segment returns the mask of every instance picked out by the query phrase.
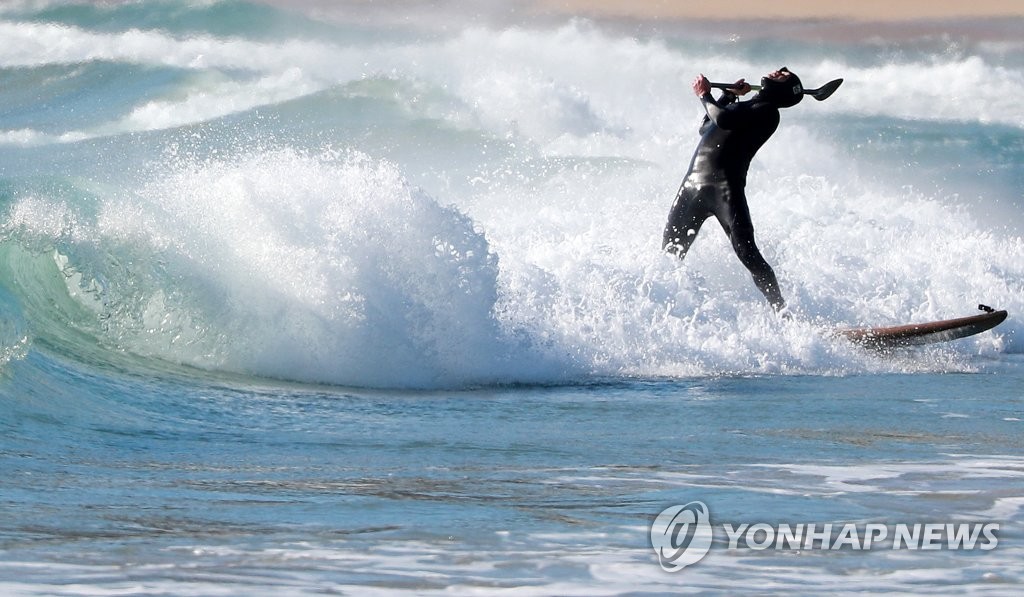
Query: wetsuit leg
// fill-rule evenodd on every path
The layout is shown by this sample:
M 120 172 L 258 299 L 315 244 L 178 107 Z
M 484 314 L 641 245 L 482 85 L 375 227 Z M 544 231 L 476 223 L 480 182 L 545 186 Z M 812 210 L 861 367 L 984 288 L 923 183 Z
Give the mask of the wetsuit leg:
M 722 195 L 716 209 L 715 214 L 729 238 L 734 250 L 742 263 L 750 272 L 756 285 L 775 310 L 782 310 L 785 305 L 775 273 L 771 267 L 763 257 L 755 242 L 753 227 L 745 195 L 742 189 L 726 187 L 722 191 Z
M 705 220 L 713 214 L 708 205 L 709 195 L 714 191 L 705 187 L 696 187 L 684 181 L 672 206 L 663 236 L 663 249 L 683 259 L 694 241 L 700 228 Z

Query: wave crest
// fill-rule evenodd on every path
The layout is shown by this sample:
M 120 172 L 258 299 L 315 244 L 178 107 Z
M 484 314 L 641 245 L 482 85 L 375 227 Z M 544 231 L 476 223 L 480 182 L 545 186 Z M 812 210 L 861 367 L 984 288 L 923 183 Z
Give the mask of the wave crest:
M 93 329 L 106 343 L 135 354 L 196 366 L 293 380 L 366 386 L 421 387 L 501 382 L 511 349 L 492 313 L 497 296 L 498 263 L 485 238 L 468 217 L 409 186 L 394 166 L 353 153 L 276 150 L 234 159 L 197 162 L 182 160 L 136 192 L 103 199 L 93 214 L 33 197 L 15 203 L 10 221 L 25 242 L 32 237 L 54 240 L 58 265 L 78 302 L 97 314 Z

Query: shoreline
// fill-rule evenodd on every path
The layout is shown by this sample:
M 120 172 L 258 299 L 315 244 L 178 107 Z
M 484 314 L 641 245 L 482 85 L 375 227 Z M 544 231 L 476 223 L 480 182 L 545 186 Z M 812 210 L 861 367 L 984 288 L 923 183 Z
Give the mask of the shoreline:
M 938 39 L 963 40 L 973 42 L 1021 43 L 1020 29 L 1024 24 L 1024 16 L 1010 18 L 982 17 L 967 19 L 926 19 L 906 21 L 863 21 L 852 19 L 728 19 L 656 20 L 617 18 L 578 17 L 615 30 L 657 34 L 666 32 L 677 33 L 707 38 L 734 38 L 799 39 L 803 41 L 851 43 L 874 42 L 895 42 L 926 39 Z
M 581 18 L 614 28 L 647 31 L 671 31 L 700 36 L 737 36 L 765 38 L 799 38 L 806 41 L 858 42 L 868 40 L 904 40 L 917 38 L 958 37 L 976 41 L 1019 42 L 1021 27 L 1024 23 L 1024 0 L 975 0 L 969 3 L 945 0 L 864 0 L 854 3 L 825 3 L 818 0 L 776 0 L 770 3 L 757 0 L 734 0 L 724 5 L 666 0 L 528 0 L 530 13 L 542 22 Z
M 728 3 L 682 2 L 674 0 L 532 0 L 530 8 L 542 14 L 650 21 L 848 21 L 867 23 L 887 23 L 925 21 L 949 21 L 1024 17 L 1024 3 L 1019 0 L 974 0 L 967 2 L 959 0 L 860 0 L 854 3 L 846 2 L 839 3 L 816 0 L 776 0 L 769 2 L 754 0 L 732 0 Z
M 265 4 L 305 13 L 314 18 L 335 22 L 441 31 L 449 31 L 467 26 L 514 27 L 559 26 L 576 19 L 593 22 L 603 27 L 636 33 L 681 32 L 689 35 L 718 37 L 739 35 L 754 37 L 857 42 L 874 39 L 901 40 L 915 38 L 953 36 L 976 40 L 1019 42 L 1021 27 L 1024 23 L 1024 3 L 1020 0 L 977 0 L 968 4 L 943 0 L 867 0 L 847 6 L 819 5 L 821 0 L 778 0 L 769 4 L 755 0 L 734 0 L 725 7 L 669 0 L 484 0 L 469 7 L 458 0 L 399 0 L 393 3 L 381 3 L 375 0 L 257 0 Z

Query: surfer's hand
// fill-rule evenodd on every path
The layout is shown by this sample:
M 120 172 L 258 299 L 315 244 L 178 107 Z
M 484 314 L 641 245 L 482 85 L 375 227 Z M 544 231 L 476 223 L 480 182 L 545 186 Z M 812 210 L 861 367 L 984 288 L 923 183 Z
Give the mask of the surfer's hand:
M 742 79 L 737 80 L 733 86 L 728 90 L 736 95 L 741 96 L 746 94 L 751 91 L 751 86 L 744 81 L 746 80 L 741 78 Z
M 697 97 L 702 97 L 705 95 L 710 93 L 711 89 L 709 80 L 702 74 L 700 74 L 695 79 L 693 83 L 693 89 Z

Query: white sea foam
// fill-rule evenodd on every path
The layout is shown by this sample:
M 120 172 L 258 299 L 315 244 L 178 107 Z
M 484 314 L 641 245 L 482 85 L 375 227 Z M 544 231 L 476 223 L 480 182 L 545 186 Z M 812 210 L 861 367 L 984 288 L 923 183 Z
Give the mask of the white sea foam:
M 769 310 L 712 221 L 683 265 L 660 252 L 657 239 L 670 193 L 654 188 L 651 171 L 621 178 L 593 170 L 594 178 L 566 174 L 525 185 L 493 185 L 462 208 L 473 220 L 410 188 L 394 166 L 283 151 L 256 152 L 245 158 L 171 166 L 137 192 L 105 200 L 96 220 L 68 205 L 29 197 L 15 204 L 10 225 L 26 233 L 104 246 L 130 261 L 155 259 L 171 268 L 171 277 L 151 280 L 146 292 L 110 301 L 131 308 L 106 321 L 120 343 L 129 350 L 191 364 L 308 381 L 395 386 L 559 379 L 569 371 L 594 375 L 680 376 L 725 373 L 839 373 L 855 371 L 970 370 L 953 352 L 941 349 L 905 359 L 878 359 L 828 337 L 827 328 L 838 323 L 918 321 L 962 314 L 980 297 L 1016 312 L 1024 307 L 1014 286 L 1023 249 L 1020 240 L 995 237 L 966 218 L 949 219 L 946 206 L 927 198 L 899 198 L 897 210 L 883 191 L 786 176 L 774 181 L 757 172 L 752 206 L 769 260 L 775 263 L 793 307 L 806 319 L 792 323 L 780 322 Z M 966 353 L 1016 350 L 1013 337 L 987 335 L 960 344 Z M 71 265 L 89 271 L 99 264 L 71 250 Z M 633 185 L 649 190 L 634 197 Z
M 439 116 L 458 122 L 472 121 L 500 135 L 514 130 L 556 154 L 587 155 L 598 153 L 664 161 L 666 143 L 690 141 L 681 131 L 698 116 L 697 102 L 687 101 L 689 81 L 700 70 L 716 78 L 756 77 L 778 65 L 694 47 L 669 46 L 662 39 L 641 40 L 614 36 L 578 21 L 553 30 L 467 28 L 446 39 L 426 39 L 415 43 L 375 42 L 281 40 L 264 42 L 202 35 L 179 37 L 154 29 L 103 33 L 52 23 L 0 21 L 0 34 L 8 41 L 0 51 L 0 65 L 10 68 L 34 68 L 102 61 L 151 67 L 158 66 L 206 72 L 258 73 L 258 77 L 239 77 L 233 82 L 187 91 L 187 99 L 153 99 L 134 107 L 122 127 L 100 122 L 90 131 L 66 131 L 44 139 L 66 141 L 104 131 L 145 130 L 207 120 L 267 103 L 271 104 L 369 76 L 392 76 L 445 89 L 473 113 L 455 110 Z M 849 114 L 944 122 L 997 123 L 1024 128 L 1024 110 L 1014 99 L 1024 91 L 1019 69 L 984 56 L 953 54 L 928 60 L 916 58 L 866 65 L 831 58 L 806 60 L 797 68 L 809 88 L 842 75 L 846 80 L 841 92 L 812 108 L 816 114 Z M 7 142 L 39 143 L 41 138 L 12 131 L 5 134 Z
M 172 346 L 181 326 L 167 323 L 182 320 L 194 325 L 198 316 L 212 335 L 201 342 L 208 350 L 211 339 L 225 363 L 204 363 L 193 347 L 175 355 L 178 359 L 276 377 L 364 385 L 413 386 L 515 379 L 530 370 L 532 357 L 520 354 L 512 370 L 507 362 L 512 355 L 492 311 L 496 294 L 496 261 L 483 236 L 458 211 L 442 207 L 420 191 L 410 189 L 392 165 L 369 162 L 365 157 L 328 154 L 309 156 L 281 150 L 236 161 L 189 165 L 142 189 L 136 197 L 106 203 L 96 223 L 96 235 L 143 245 L 139 248 L 166 256 L 194 280 L 175 288 L 156 288 L 143 307 L 144 331 L 140 337 L 126 331 L 123 340 L 136 351 L 151 352 L 155 346 Z M 187 304 L 174 306 L 175 296 L 185 293 Z
M 162 31 L 133 29 L 114 33 L 104 33 L 53 23 L 0 21 L 0 33 L 8 42 L 0 53 L 0 65 L 7 67 L 35 67 L 47 65 L 88 63 L 94 61 L 104 61 L 155 66 L 159 65 L 188 69 L 235 69 L 260 72 L 283 72 L 297 65 L 318 66 L 321 73 L 335 72 L 343 66 L 345 54 L 341 48 L 320 43 L 297 40 L 278 43 L 266 43 L 236 38 L 220 38 L 209 36 L 176 37 Z
M 83 273 L 100 267 L 104 257 L 84 253 L 86 243 L 99 243 L 105 251 L 156 255 L 174 266 L 184 288 L 166 278 L 127 300 L 133 306 L 110 320 L 116 341 L 131 350 L 204 366 L 312 381 L 399 385 L 535 380 L 587 376 L 677 376 L 728 373 L 844 373 L 861 371 L 976 370 L 970 355 L 1020 351 L 1020 324 L 1012 319 L 993 333 L 903 358 L 878 358 L 837 341 L 827 333 L 833 325 L 892 324 L 965 315 L 979 302 L 1024 313 L 1024 239 L 990 230 L 952 197 L 934 196 L 880 180 L 854 148 L 828 136 L 830 118 L 902 106 L 907 94 L 897 83 L 922 64 L 899 61 L 872 71 L 872 79 L 836 59 L 812 60 L 802 74 L 809 85 L 851 71 L 839 93 L 823 103 L 808 101 L 785 113 L 781 130 L 757 155 L 747 189 L 760 247 L 776 270 L 798 321 L 782 323 L 766 306 L 714 220 L 708 222 L 684 264 L 660 252 L 664 219 L 695 142 L 701 107 L 686 87 L 695 69 L 733 76 L 763 71 L 772 65 L 692 47 L 617 36 L 579 22 L 549 30 L 468 28 L 449 37 L 358 44 L 177 37 L 156 30 L 100 33 L 48 24 L 3 22 L 0 32 L 20 41 L 0 50 L 0 64 L 15 67 L 107 60 L 195 70 L 183 88 L 128 106 L 120 119 L 62 134 L 22 129 L 6 132 L 8 140 L 24 144 L 180 126 L 299 97 L 371 76 L 394 84 L 367 87 L 370 101 L 401 108 L 395 134 L 418 135 L 422 126 L 453 147 L 469 133 L 498 147 L 469 157 L 421 150 L 407 163 L 337 160 L 314 141 L 310 151 L 245 149 L 240 156 L 168 163 L 133 188 L 101 197 L 99 217 L 88 216 L 93 207 L 51 203 L 72 210 L 78 246 L 64 256 Z M 14 203 L 17 229 L 65 240 L 47 208 L 31 208 L 38 196 Z M 984 70 L 981 57 L 936 58 L 932 76 Z M 926 118 L 958 120 L 966 116 L 956 93 L 937 97 Z M 440 173 L 423 192 L 409 188 L 406 169 Z M 1017 70 L 995 68 L 999 99 L 1014 89 Z M 1017 122 L 1021 107 L 1000 104 L 1001 122 Z M 360 146 L 358 135 L 374 136 L 373 125 L 339 142 Z M 995 119 L 981 111 L 965 118 L 981 123 Z
M 766 591 L 833 592 L 839 574 L 846 590 L 861 592 L 901 592 L 958 595 L 968 586 L 998 589 L 1020 582 L 1019 547 L 1004 546 L 975 558 L 957 552 L 901 551 L 848 552 L 823 558 L 828 552 L 779 550 L 731 552 L 715 546 L 706 558 L 677 575 L 662 571 L 651 548 L 637 544 L 650 530 L 640 525 L 595 532 L 578 529 L 574 532 L 515 533 L 496 544 L 455 540 L 382 543 L 368 550 L 362 542 L 293 543 L 271 546 L 182 545 L 163 556 L 162 564 L 59 565 L 41 566 L 31 562 L 4 562 L 0 567 L 4 577 L 21 579 L 0 584 L 6 595 L 48 595 L 58 581 L 61 594 L 115 595 L 139 589 L 182 595 L 213 595 L 237 593 L 237 583 L 250 583 L 280 595 L 317 595 L 327 589 L 356 591 L 361 595 L 510 595 L 521 596 L 566 595 L 617 595 L 641 593 L 739 593 L 755 585 Z M 359 570 L 358 580 L 352 580 L 351 570 Z
M 924 62 L 900 62 L 862 67 L 852 64 L 827 65 L 845 75 L 849 82 L 842 87 L 843 92 L 830 99 L 825 109 L 874 114 L 891 118 L 960 122 L 999 123 L 1024 129 L 1024 110 L 1014 98 L 1021 92 L 1024 85 L 1019 69 L 992 63 L 979 55 Z
M 122 121 L 113 123 L 103 128 L 116 132 L 142 131 L 165 129 L 213 119 L 269 104 L 276 104 L 321 90 L 322 85 L 307 79 L 299 69 L 293 68 L 278 74 L 267 75 L 254 81 L 223 81 L 190 90 L 184 99 L 168 99 L 154 100 L 137 107 Z

